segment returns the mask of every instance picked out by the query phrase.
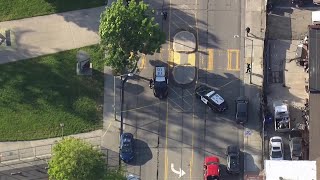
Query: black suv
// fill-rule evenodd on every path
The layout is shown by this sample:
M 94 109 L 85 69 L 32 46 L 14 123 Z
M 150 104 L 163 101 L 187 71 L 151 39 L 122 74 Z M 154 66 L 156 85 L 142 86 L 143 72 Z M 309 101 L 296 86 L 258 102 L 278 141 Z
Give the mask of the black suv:
M 197 98 L 199 98 L 203 103 L 207 105 L 213 110 L 219 112 L 224 112 L 228 107 L 226 102 L 217 92 L 213 90 L 214 89 L 205 85 L 199 85 L 195 90 L 195 94 Z
M 154 96 L 160 98 L 158 99 L 163 99 L 167 97 L 168 95 L 168 74 L 166 68 L 163 66 L 156 66 L 154 69 L 153 75 L 153 79 L 150 82 L 150 88 L 154 88 L 153 89 Z
M 237 97 L 236 104 L 236 112 L 235 116 L 236 118 L 236 122 L 242 124 L 246 123 L 248 120 L 248 106 L 249 102 L 246 97 L 242 96 L 238 98 Z
M 227 172 L 231 174 L 239 174 L 240 172 L 240 151 L 238 146 L 232 145 L 227 147 L 226 156 L 227 154 Z

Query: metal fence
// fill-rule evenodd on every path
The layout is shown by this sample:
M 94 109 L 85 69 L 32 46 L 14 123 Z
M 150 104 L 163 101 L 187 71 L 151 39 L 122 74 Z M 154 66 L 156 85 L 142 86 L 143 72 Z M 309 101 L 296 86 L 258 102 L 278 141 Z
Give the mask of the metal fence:
M 0 152 L 0 180 L 5 179 L 26 179 L 30 180 L 37 179 L 48 179 L 47 171 L 48 169 L 48 162 L 52 154 L 52 150 L 54 146 L 57 142 L 51 144 L 43 145 L 32 147 L 24 148 L 8 151 Z M 101 137 L 93 137 L 81 139 L 91 144 L 95 147 L 101 150 L 105 155 L 105 161 L 108 167 L 112 167 L 117 168 L 119 164 L 119 157 L 118 153 L 102 147 L 101 144 Z
M 0 152 L 0 163 L 2 163 L 12 161 L 27 160 L 32 159 L 36 159 L 50 157 L 52 153 L 53 146 L 57 143 L 53 143 L 53 144 L 42 145 L 38 146 L 13 150 Z M 93 137 L 81 139 L 91 144 L 96 147 L 101 149 L 101 138 L 100 136 L 98 137 Z

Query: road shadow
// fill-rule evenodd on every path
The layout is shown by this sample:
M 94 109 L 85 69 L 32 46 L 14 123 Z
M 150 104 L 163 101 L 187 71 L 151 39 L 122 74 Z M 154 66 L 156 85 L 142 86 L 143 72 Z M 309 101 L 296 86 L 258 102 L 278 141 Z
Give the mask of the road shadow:
M 136 166 L 141 166 L 145 164 L 153 158 L 153 155 L 149 146 L 147 143 L 139 139 L 135 139 L 135 156 L 134 160 L 126 164 Z
M 259 168 L 255 163 L 254 157 L 250 154 L 246 152 L 242 152 L 243 158 L 245 159 L 244 166 L 247 166 L 247 168 L 249 164 L 249 168 L 248 169 L 252 170 L 254 172 L 260 172 L 260 169 Z M 247 171 L 246 173 L 248 173 Z

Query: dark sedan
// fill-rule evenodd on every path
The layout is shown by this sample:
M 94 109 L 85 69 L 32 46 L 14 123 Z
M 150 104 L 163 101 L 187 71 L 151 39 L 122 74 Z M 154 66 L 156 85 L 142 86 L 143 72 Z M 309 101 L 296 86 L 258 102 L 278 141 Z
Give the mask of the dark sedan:
M 300 137 L 295 137 L 291 139 L 290 139 L 289 143 L 290 149 L 290 153 L 292 161 L 293 160 L 298 160 L 302 159 L 302 138 Z
M 246 97 L 242 96 L 238 98 L 237 97 L 236 104 L 236 122 L 242 124 L 246 123 L 248 120 L 248 104 L 249 102 Z
M 295 128 L 291 130 L 289 134 L 289 139 L 290 155 L 292 160 L 297 160 L 302 159 L 303 154 L 302 147 L 303 142 L 302 135 L 302 131 L 299 129 Z
M 232 145 L 227 147 L 227 153 L 226 151 L 227 157 L 227 172 L 231 174 L 239 174 L 240 172 L 240 151 L 238 146 L 237 146 Z
M 226 101 L 212 88 L 205 85 L 199 85 L 195 90 L 195 94 L 197 98 L 199 98 L 202 102 L 208 106 L 213 110 L 219 112 L 224 112 L 228 107 Z
M 123 133 L 120 138 L 120 157 L 123 161 L 127 163 L 131 161 L 134 157 L 134 139 L 132 134 L 130 133 Z

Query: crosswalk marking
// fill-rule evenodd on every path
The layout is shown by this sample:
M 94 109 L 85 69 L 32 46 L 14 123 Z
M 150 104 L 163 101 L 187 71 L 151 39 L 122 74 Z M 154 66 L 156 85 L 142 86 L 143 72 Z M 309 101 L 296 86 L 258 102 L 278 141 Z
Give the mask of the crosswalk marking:
M 227 62 L 228 60 L 227 66 L 227 70 L 234 71 L 238 71 L 240 70 L 239 61 L 239 50 L 237 49 L 228 49 L 227 52 Z M 234 63 L 234 53 L 235 55 L 235 66 Z
M 174 61 L 173 61 L 175 65 L 179 65 L 180 63 L 180 53 L 176 52 L 174 52 Z
M 174 64 L 174 52 L 175 51 L 171 50 L 169 52 L 168 64 L 171 66 Z
M 195 53 L 192 53 L 188 54 L 188 64 L 192 66 L 195 66 L 196 56 L 196 54 Z
M 207 71 L 212 71 L 213 69 L 214 54 L 214 50 L 212 49 L 208 49 L 208 52 L 209 56 L 208 54 L 207 67 Z

